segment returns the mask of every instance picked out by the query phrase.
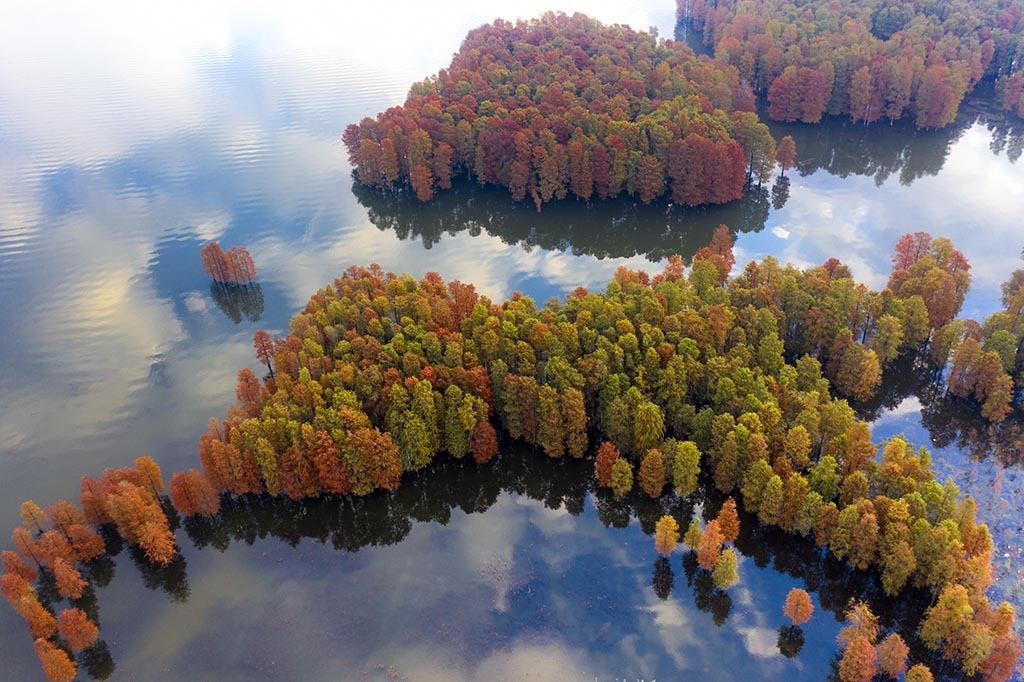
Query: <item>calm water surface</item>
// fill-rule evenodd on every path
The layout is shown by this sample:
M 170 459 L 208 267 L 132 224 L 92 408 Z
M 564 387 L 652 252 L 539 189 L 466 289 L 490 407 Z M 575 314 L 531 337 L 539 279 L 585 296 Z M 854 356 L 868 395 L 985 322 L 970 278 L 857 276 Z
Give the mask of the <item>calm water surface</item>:
M 730 206 L 701 210 L 569 202 L 537 212 L 511 203 L 505 194 L 462 184 L 427 207 L 354 187 L 339 136 L 345 125 L 402 101 L 410 83 L 446 65 L 466 31 L 493 18 L 531 17 L 546 9 L 584 10 L 603 20 L 672 33 L 674 6 L 667 0 L 634 3 L 522 0 L 491 7 L 470 2 L 369 4 L 223 3 L 201 8 L 37 5 L 0 9 L 0 494 L 0 528 L 13 527 L 21 500 L 77 499 L 79 478 L 151 453 L 168 473 L 195 464 L 195 443 L 209 416 L 227 411 L 238 367 L 255 366 L 250 338 L 257 327 L 281 333 L 308 295 L 351 265 L 377 261 L 387 270 L 460 278 L 497 300 L 518 289 L 540 300 L 605 283 L 620 264 L 657 271 L 670 253 L 691 254 L 720 222 L 738 229 L 737 261 L 770 255 L 804 266 L 838 256 L 872 287 L 885 285 L 893 243 L 904 232 L 922 229 L 953 238 L 975 267 L 965 314 L 982 317 L 997 306 L 999 283 L 1018 265 L 1024 197 L 1023 130 L 971 108 L 948 130 L 921 134 L 902 126 L 775 126 L 796 138 L 801 167 Z M 621 507 L 587 489 L 587 467 L 557 466 L 511 448 L 498 468 L 455 466 L 407 482 L 395 497 L 297 507 L 279 503 L 227 511 L 214 525 L 178 528 L 183 560 L 162 572 L 138 563 L 127 548 L 95 572 L 101 633 L 113 664 L 97 653 L 87 668 L 111 679 L 310 679 L 494 680 L 507 679 L 611 680 L 617 677 L 819 679 L 828 674 L 837 610 L 864 585 L 799 544 L 758 536 L 741 539 L 740 584 L 725 594 L 711 590 L 678 555 L 657 564 L 648 532 L 663 509 L 641 500 Z M 937 444 L 936 468 L 979 497 L 1000 543 L 1000 592 L 1020 603 L 1023 478 L 1014 466 L 1003 472 L 995 456 L 972 462 L 1001 441 L 977 438 L 978 425 L 949 417 L 941 400 L 910 379 L 894 380 L 878 403 L 865 407 L 880 437 L 904 431 L 919 445 Z M 198 249 L 209 239 L 249 246 L 259 269 L 259 289 L 242 295 L 211 288 L 198 263 Z M 793 585 L 811 588 L 820 611 L 795 658 L 780 653 L 781 601 Z M 6 680 L 42 679 L 23 623 L 5 607 L 0 610 L 0 659 Z M 662 503 L 682 518 L 716 509 L 671 499 Z M 782 648 L 793 654 L 799 637 L 782 631 Z

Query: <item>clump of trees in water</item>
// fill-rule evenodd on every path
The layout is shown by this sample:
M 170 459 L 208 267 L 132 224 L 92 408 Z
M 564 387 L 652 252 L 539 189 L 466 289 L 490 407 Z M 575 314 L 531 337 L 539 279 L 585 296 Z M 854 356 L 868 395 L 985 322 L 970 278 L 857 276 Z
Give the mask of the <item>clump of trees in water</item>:
M 220 284 L 251 285 L 256 275 L 256 268 L 253 260 L 247 249 L 242 246 L 232 246 L 225 253 L 217 241 L 213 241 L 204 246 L 200 254 L 201 263 L 207 275 L 215 282 Z
M 586 201 L 626 194 L 648 203 L 668 193 L 674 203 L 686 205 L 719 204 L 740 199 L 747 180 L 769 178 L 776 162 L 776 142 L 754 112 L 754 94 L 737 69 L 694 54 L 684 45 L 619 26 L 606 26 L 585 16 L 547 13 L 539 19 L 511 23 L 499 20 L 470 32 L 448 68 L 412 87 L 405 104 L 348 126 L 343 137 L 358 180 L 365 185 L 389 189 L 409 185 L 421 201 L 430 201 L 437 189 L 450 189 L 452 177 L 463 172 L 482 183 L 506 186 L 515 202 L 530 198 L 539 209 L 544 203 L 572 196 Z M 781 163 L 792 165 L 792 156 L 787 143 Z
M 919 639 L 970 675 L 1006 680 L 1020 654 L 1009 604 L 992 605 L 985 594 L 992 581 L 992 539 L 971 498 L 962 496 L 953 481 L 936 482 L 927 450 L 914 451 L 902 437 L 885 442 L 880 457 L 867 425 L 833 391 L 857 398 L 873 393 L 884 366 L 903 353 L 918 353 L 954 318 L 969 284 L 968 264 L 946 239 L 901 239 L 889 288 L 875 292 L 855 282 L 837 260 L 804 271 L 768 258 L 729 278 L 735 263 L 729 231 L 723 226 L 688 268 L 675 256 L 657 276 L 621 268 L 602 294 L 579 288 L 565 300 L 538 304 L 518 294 L 497 305 L 469 285 L 430 273 L 421 280 L 356 266 L 313 295 L 283 340 L 258 331 L 253 346 L 269 373 L 262 380 L 247 368 L 238 373 L 237 403 L 223 420 L 212 419 L 198 446 L 202 469 L 174 474 L 169 489 L 176 511 L 189 516 L 215 515 L 224 496 L 283 495 L 297 501 L 326 494 L 359 495 L 399 487 L 404 472 L 421 471 L 442 454 L 484 463 L 499 454 L 497 422 L 507 434 L 553 457 L 585 458 L 596 447 L 595 478 L 621 498 L 637 484 L 654 499 L 671 486 L 681 496 L 691 495 L 701 476 L 766 526 L 807 538 L 856 571 L 873 571 L 888 596 L 914 588 L 934 597 L 918 629 Z M 45 510 L 26 504 L 24 526 L 14 531 L 16 551 L 4 555 L 3 594 L 27 620 L 51 679 L 67 679 L 75 664 L 66 653 L 91 637 L 81 618 L 65 615 L 67 634 L 35 596 L 34 580 L 56 581 L 63 597 L 74 600 L 86 584 L 77 567 L 104 552 L 94 527 L 123 537 L 151 562 L 170 563 L 176 552 L 164 504 L 162 474 L 153 461 L 142 457 L 133 466 L 82 479 L 82 511 L 65 501 Z M 740 533 L 734 502 L 703 527 L 691 525 L 683 539 L 715 584 L 724 589 L 736 580 L 735 553 L 724 545 Z M 883 646 L 866 631 L 846 642 L 845 665 L 856 680 L 869 652 Z M 658 550 L 671 552 L 680 530 L 667 521 L 657 530 Z
M 1024 267 L 1014 271 L 1002 287 L 1003 309 L 991 315 L 981 323 L 971 319 L 953 319 L 936 331 L 935 339 L 930 348 L 929 358 L 939 370 L 948 365 L 947 388 L 952 395 L 969 400 L 979 405 L 982 416 L 992 422 L 1002 421 L 1012 410 L 1024 388 Z M 929 237 L 921 232 L 903 239 L 912 238 L 914 243 L 926 241 Z
M 703 41 L 723 64 L 734 66 L 755 92 L 767 96 L 769 117 L 775 120 L 817 122 L 825 115 L 849 115 L 853 121 L 867 123 L 910 116 L 920 128 L 941 128 L 953 122 L 963 98 L 984 78 L 994 79 L 998 103 L 1003 109 L 1024 116 L 1024 70 L 1020 56 L 1024 51 L 1024 2 L 1020 0 L 949 0 L 922 2 L 898 2 L 891 0 L 842 0 L 813 4 L 792 0 L 677 0 L 677 18 L 703 33 Z

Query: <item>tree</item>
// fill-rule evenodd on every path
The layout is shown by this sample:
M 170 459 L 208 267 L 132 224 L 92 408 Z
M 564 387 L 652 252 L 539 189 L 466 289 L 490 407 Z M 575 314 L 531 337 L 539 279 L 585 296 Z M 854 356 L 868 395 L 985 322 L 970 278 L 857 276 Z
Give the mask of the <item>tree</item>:
M 52 636 L 56 630 L 56 621 L 52 614 L 39 601 L 34 589 L 22 581 L 19 593 L 12 599 L 8 592 L 9 588 L 8 581 L 3 580 L 4 596 L 10 601 L 17 612 L 26 620 L 30 633 L 33 637 L 46 639 Z
M 713 570 L 718 561 L 724 540 L 720 531 L 718 521 L 712 520 L 707 525 L 701 535 L 700 543 L 698 547 L 698 564 L 705 570 L 709 571 Z
M 776 151 L 776 160 L 781 168 L 783 177 L 786 171 L 793 166 L 796 156 L 796 150 L 795 143 L 792 136 L 787 135 L 779 141 Z
M 934 678 L 930 670 L 926 665 L 920 663 L 911 667 L 907 672 L 905 679 L 906 682 L 933 682 Z
M 791 620 L 791 624 L 795 626 L 800 625 L 808 621 L 813 613 L 814 608 L 808 593 L 802 589 L 793 587 L 787 595 L 784 606 L 783 613 Z
M 691 520 L 683 539 L 684 544 L 689 550 L 694 551 L 698 550 L 702 537 L 702 533 L 699 522 L 696 518 Z
M 615 463 L 619 458 L 619 450 L 611 443 L 605 440 L 599 447 L 596 455 L 595 466 L 595 475 L 598 485 L 602 487 L 607 487 L 611 486 L 612 478 L 612 470 Z
M 479 464 L 483 464 L 489 462 L 499 451 L 496 433 L 489 421 L 484 420 L 477 423 L 471 437 L 471 451 L 475 461 Z
M 836 638 L 842 647 L 848 647 L 855 639 L 860 638 L 867 640 L 869 644 L 877 639 L 878 631 L 878 619 L 864 602 L 856 601 L 850 605 L 845 614 L 847 626 L 842 629 Z
M 382 488 L 386 490 L 392 490 L 398 487 L 402 472 L 402 468 L 397 449 L 390 435 L 375 429 L 361 428 L 354 431 L 350 436 L 347 449 L 357 453 L 364 463 L 365 470 L 372 486 Z M 354 488 L 354 492 L 360 493 Z
M 696 490 L 700 466 L 701 452 L 693 441 L 683 441 L 678 445 L 673 463 L 673 481 L 677 493 L 681 498 L 690 495 Z
M 734 548 L 728 547 L 722 551 L 714 567 L 712 575 L 712 580 L 717 587 L 724 590 L 732 586 L 737 580 L 737 567 L 738 563 L 736 554 Z
M 656 526 L 655 533 L 655 542 L 656 550 L 661 554 L 668 557 L 672 552 L 679 541 L 679 525 L 675 518 L 666 514 L 660 518 Z
M 160 564 L 168 564 L 176 552 L 174 536 L 169 527 L 168 521 L 155 496 L 144 488 L 123 479 L 107 496 L 109 510 L 122 536 L 130 542 L 139 545 L 149 561 Z
M 966 587 L 958 584 L 950 584 L 943 589 L 936 604 L 927 609 L 919 630 L 921 639 L 928 647 L 934 650 L 941 649 L 946 657 L 961 661 L 965 674 L 972 675 L 980 670 L 992 647 L 991 632 L 986 639 L 982 625 L 975 623 Z
M 638 165 L 636 175 L 636 183 L 637 193 L 642 202 L 648 204 L 663 193 L 665 183 L 663 166 L 654 156 L 644 155 Z
M 5 573 L 15 575 L 30 583 L 35 582 L 38 578 L 38 572 L 30 566 L 16 553 L 10 550 L 4 550 L 0 555 L 0 565 L 2 565 Z
M 874 660 L 875 650 L 868 638 L 860 636 L 855 638 L 848 644 L 840 661 L 839 670 L 839 677 L 842 682 L 870 682 L 876 672 Z
M 724 542 L 735 542 L 739 535 L 739 520 L 735 500 L 730 496 L 723 504 L 716 518 Z
M 256 275 L 256 270 L 253 259 L 245 247 L 239 246 L 234 246 L 229 249 L 225 255 L 229 274 L 229 282 L 237 284 L 247 285 L 251 284 Z
M 244 368 L 238 371 L 237 377 L 236 398 L 239 404 L 250 417 L 258 416 L 260 407 L 259 403 L 261 394 L 261 386 L 259 381 L 253 372 L 248 368 Z
M 153 493 L 154 495 L 158 496 L 165 490 L 164 486 L 161 469 L 151 457 L 147 456 L 143 456 L 135 459 L 133 463 L 135 467 L 140 473 L 145 484 Z
M 263 330 L 256 330 L 254 337 L 254 345 L 257 357 L 260 362 L 266 365 L 272 379 L 274 377 L 274 373 L 272 365 L 272 361 L 274 353 L 274 345 L 268 333 Z
M 50 682 L 72 682 L 76 675 L 77 669 L 75 664 L 64 651 L 56 647 L 50 642 L 43 638 L 37 638 L 34 644 L 36 653 L 41 663 L 45 675 Z
M 12 532 L 12 540 L 19 555 L 30 559 L 36 564 L 37 568 L 42 568 L 42 557 L 38 547 L 31 534 L 28 530 L 23 527 L 17 527 Z
M 63 597 L 71 599 L 80 599 L 84 589 L 87 584 L 79 572 L 66 559 L 58 557 L 52 561 L 52 568 L 56 584 L 58 591 Z
M 203 247 L 200 254 L 201 265 L 208 276 L 215 281 L 225 283 L 231 281 L 231 278 L 226 256 L 219 244 L 215 241 L 209 243 Z
M 61 611 L 57 619 L 59 634 L 68 644 L 75 653 L 79 652 L 91 646 L 96 641 L 99 631 L 96 625 L 91 622 L 82 610 L 75 608 L 70 608 Z
M 573 458 L 582 458 L 586 452 L 589 442 L 587 432 L 588 418 L 583 394 L 578 389 L 570 388 L 562 391 L 561 398 L 562 424 L 565 430 L 565 444 L 566 452 Z
M 172 477 L 170 483 L 170 491 L 172 502 L 179 512 L 186 515 L 194 515 L 199 514 L 213 516 L 218 512 L 220 503 L 219 497 L 202 471 L 193 468 L 185 472 L 176 472 Z
M 652 498 L 660 497 L 666 483 L 665 463 L 659 449 L 650 449 L 642 460 L 639 472 L 639 482 L 644 491 Z
M 619 458 L 614 461 L 612 467 L 610 481 L 610 485 L 616 498 L 620 499 L 630 492 L 633 486 L 633 470 L 631 465 L 625 459 Z
M 46 516 L 42 509 L 37 504 L 30 500 L 22 503 L 20 508 L 22 521 L 26 528 L 30 529 L 34 527 L 40 534 L 44 530 L 42 524 L 46 522 Z
M 907 670 L 907 659 L 909 648 L 898 633 L 891 633 L 879 643 L 876 649 L 877 664 L 879 672 L 890 677 L 897 678 Z
M 564 446 L 565 432 L 560 405 L 560 398 L 557 391 L 549 385 L 539 386 L 538 393 L 540 411 L 539 425 L 537 435 L 538 442 L 549 457 L 557 458 L 562 456 L 565 450 Z

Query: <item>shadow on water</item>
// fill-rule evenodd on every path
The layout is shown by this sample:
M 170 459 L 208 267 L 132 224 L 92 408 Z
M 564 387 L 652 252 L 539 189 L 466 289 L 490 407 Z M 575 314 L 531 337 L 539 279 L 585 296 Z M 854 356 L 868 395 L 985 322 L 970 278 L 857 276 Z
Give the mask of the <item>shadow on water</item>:
M 503 495 L 520 495 L 576 516 L 594 512 L 605 527 L 623 528 L 637 521 L 645 534 L 652 535 L 658 519 L 667 514 L 675 517 L 684 529 L 696 513 L 708 520 L 716 515 L 724 499 L 706 480 L 694 496 L 682 499 L 671 492 L 655 500 L 637 491 L 618 501 L 605 490 L 594 490 L 592 460 L 551 459 L 513 443 L 496 462 L 482 466 L 466 460 L 439 459 L 428 470 L 406 477 L 399 489 L 389 493 L 377 492 L 365 497 L 328 496 L 301 501 L 255 495 L 225 501 L 216 517 L 189 517 L 180 522 L 195 548 L 223 551 L 237 541 L 251 545 L 270 536 L 295 546 L 307 538 L 352 553 L 366 547 L 400 544 L 410 533 L 416 522 L 448 525 L 456 509 L 468 514 L 487 512 Z M 853 570 L 816 547 L 812 541 L 760 526 L 755 517 L 741 512 L 737 551 L 749 560 L 742 574 L 754 578 L 750 564 L 798 579 L 817 596 L 821 609 L 831 613 L 837 623 L 852 599 L 865 599 L 879 617 L 883 630 L 898 630 L 910 644 L 914 658 L 928 663 L 941 679 L 960 679 L 959 672 L 923 647 L 913 634 L 931 597 L 923 591 L 907 590 L 898 600 L 885 597 L 876 573 Z M 650 586 L 663 601 L 686 585 L 696 608 L 709 614 L 716 627 L 722 627 L 738 608 L 730 594 L 714 586 L 709 572 L 700 570 L 693 552 L 655 559 Z M 189 600 L 187 564 L 181 555 L 167 567 L 153 567 L 131 547 L 127 549 L 147 588 L 164 592 L 173 603 Z M 83 668 L 94 678 L 106 679 L 115 668 L 105 644 L 100 643 L 82 657 Z M 793 657 L 802 649 L 804 634 L 799 628 L 782 627 L 777 643 L 782 656 Z M 601 596 L 599 586 L 562 585 L 557 580 L 547 588 L 579 592 L 584 605 Z M 109 583 L 113 566 L 109 557 L 88 566 L 89 575 L 100 584 Z M 91 587 L 79 606 L 98 619 L 98 609 Z M 108 548 L 113 556 L 127 547 L 111 537 Z M 530 621 L 529 628 L 544 630 L 548 624 Z M 780 618 L 783 595 L 778 596 Z
M 247 285 L 228 283 L 210 282 L 210 292 L 213 300 L 225 315 L 236 324 L 240 324 L 243 316 L 251 322 L 258 322 L 264 310 L 264 299 L 262 290 L 259 283 L 254 283 Z
M 677 253 L 688 259 L 699 249 L 709 244 L 714 228 L 723 223 L 739 233 L 762 231 L 768 218 L 771 202 L 768 189 L 762 186 L 747 187 L 743 199 L 721 206 L 687 208 L 671 205 L 663 201 L 647 205 L 624 198 L 586 203 L 569 199 L 546 204 L 541 212 L 512 201 L 506 189 L 482 186 L 464 180 L 453 183 L 452 189 L 439 192 L 430 203 L 421 203 L 408 191 L 384 192 L 353 182 L 352 190 L 358 201 L 366 208 L 371 222 L 383 231 L 393 231 L 401 239 L 419 239 L 428 250 L 445 236 L 467 232 L 474 237 L 484 232 L 508 244 L 562 251 L 602 258 L 616 258 L 643 255 L 655 261 Z

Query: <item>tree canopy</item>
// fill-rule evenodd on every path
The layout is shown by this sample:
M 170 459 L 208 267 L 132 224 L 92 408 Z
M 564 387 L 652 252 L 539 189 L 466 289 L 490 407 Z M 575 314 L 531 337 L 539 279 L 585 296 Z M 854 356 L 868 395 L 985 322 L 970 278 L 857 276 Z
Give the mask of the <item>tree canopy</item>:
M 775 166 L 775 143 L 765 125 L 758 120 L 750 87 L 735 67 L 695 55 L 688 47 L 619 25 L 606 26 L 586 16 L 547 13 L 538 19 L 513 23 L 500 20 L 470 31 L 448 68 L 412 87 L 404 104 L 347 127 L 343 137 L 359 183 L 388 190 L 410 188 L 421 202 L 430 200 L 459 174 L 508 189 L 515 201 L 532 200 L 537 206 L 570 196 L 587 201 L 626 194 L 647 204 L 667 194 L 675 204 L 724 204 L 742 197 L 748 166 L 760 175 Z

